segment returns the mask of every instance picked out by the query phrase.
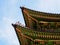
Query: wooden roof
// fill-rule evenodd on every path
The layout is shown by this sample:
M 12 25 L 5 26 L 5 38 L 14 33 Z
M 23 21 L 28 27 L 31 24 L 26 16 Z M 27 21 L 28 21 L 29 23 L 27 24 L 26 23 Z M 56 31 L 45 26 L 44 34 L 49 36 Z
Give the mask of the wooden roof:
M 52 13 L 41 12 L 29 9 L 24 7 L 20 7 L 22 11 L 23 15 L 26 25 L 28 24 L 29 26 L 28 22 L 29 24 L 30 20 L 29 22 L 30 18 L 36 21 L 36 22 L 43 21 L 47 22 L 45 21 L 50 22 L 60 22 L 60 14 L 56 14 Z

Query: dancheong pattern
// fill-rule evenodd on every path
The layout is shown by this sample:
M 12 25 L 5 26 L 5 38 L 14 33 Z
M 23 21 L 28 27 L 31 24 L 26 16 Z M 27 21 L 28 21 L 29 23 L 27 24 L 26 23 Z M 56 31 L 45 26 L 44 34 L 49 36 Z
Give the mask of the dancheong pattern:
M 13 24 L 12 25 L 14 28 L 16 32 L 20 45 L 60 45 L 60 14 L 55 14 L 51 13 L 41 12 L 33 10 L 23 7 L 21 7 L 22 13 L 24 18 L 25 24 L 25 26 L 21 25 L 21 23 L 17 22 L 19 23 Z

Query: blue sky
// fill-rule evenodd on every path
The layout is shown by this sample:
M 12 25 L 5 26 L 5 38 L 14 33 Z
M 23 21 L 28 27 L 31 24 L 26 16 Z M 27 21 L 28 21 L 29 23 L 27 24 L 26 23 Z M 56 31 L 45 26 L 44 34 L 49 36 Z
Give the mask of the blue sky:
M 23 24 L 25 25 L 24 22 L 22 14 L 20 7 L 21 6 L 22 6 L 35 10 L 44 12 L 53 13 L 60 13 L 60 0 L 0 0 L 0 45 L 19 45 L 19 43 L 15 32 L 11 24 L 16 22 L 19 21 Z

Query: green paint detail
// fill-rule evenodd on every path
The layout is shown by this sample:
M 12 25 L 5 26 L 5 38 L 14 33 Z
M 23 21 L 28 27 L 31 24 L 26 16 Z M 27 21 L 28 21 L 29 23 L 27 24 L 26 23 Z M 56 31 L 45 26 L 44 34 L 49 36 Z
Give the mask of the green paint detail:
M 51 41 L 49 41 L 45 44 L 48 45 L 53 45 L 55 44 Z
M 44 37 L 44 38 L 40 36 L 49 36 L 49 35 L 52 36 L 50 35 L 56 36 L 60 36 L 60 32 L 59 34 L 57 33 L 44 32 L 41 32 L 35 31 L 31 29 L 26 28 L 19 26 L 17 26 L 18 29 L 22 29 L 21 30 L 24 35 L 28 35 L 26 36 L 33 38 L 31 39 L 35 39 L 48 40 L 54 40 L 54 38 L 46 38 Z M 56 40 L 56 39 L 55 38 L 55 40 Z

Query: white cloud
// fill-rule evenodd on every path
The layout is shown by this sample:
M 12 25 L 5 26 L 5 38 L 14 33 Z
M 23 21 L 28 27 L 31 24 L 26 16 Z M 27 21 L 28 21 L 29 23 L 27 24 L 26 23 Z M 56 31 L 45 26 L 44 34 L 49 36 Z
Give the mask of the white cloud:
M 22 4 L 22 6 L 28 7 L 35 10 L 47 12 L 56 13 L 60 13 L 60 0 L 36 0 L 38 1 L 32 0 L 34 1 L 30 0 L 30 1 L 27 0 L 25 1 L 26 0 L 22 1 L 23 6 Z
M 54 13 L 60 13 L 60 0 L 39 0 L 38 4 L 37 2 L 36 4 L 36 8 L 37 7 L 39 11 L 42 11 Z
M 9 30 L 1 31 L 0 29 L 0 41 L 1 39 L 7 42 L 8 44 L 9 45 L 19 45 L 17 38 L 14 32 L 13 32 L 8 29 Z
M 4 26 L 3 25 L 4 29 L 0 29 L 0 39 L 2 39 L 3 40 L 4 39 L 7 43 L 8 41 L 8 45 L 19 45 L 17 37 L 15 32 L 11 24 L 11 23 L 15 21 L 13 19 L 8 17 L 7 19 L 7 17 L 3 17 L 3 21 L 5 25 Z
M 17 20 L 18 22 L 17 12 L 19 11 L 17 11 L 19 7 L 18 6 L 18 0 L 4 0 L 6 1 L 1 1 L 2 5 L 3 5 L 5 6 L 1 6 L 1 10 L 0 11 L 2 12 L 2 16 L 0 13 L 0 15 L 2 19 L 0 22 L 1 22 L 0 25 L 1 23 L 0 28 L 0 45 L 5 45 L 3 44 L 5 41 L 6 45 L 19 45 L 19 43 L 15 32 L 11 24 L 16 22 Z M 18 8 L 17 9 L 17 7 L 18 7 Z M 2 42 L 2 43 L 1 44 L 1 42 Z

